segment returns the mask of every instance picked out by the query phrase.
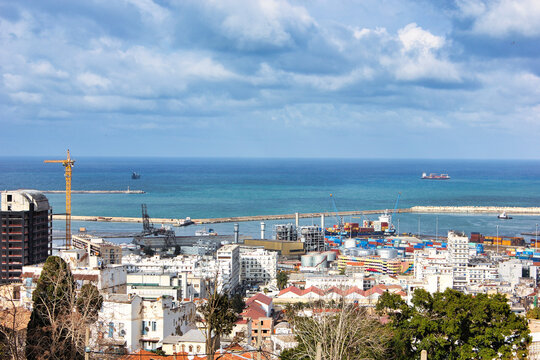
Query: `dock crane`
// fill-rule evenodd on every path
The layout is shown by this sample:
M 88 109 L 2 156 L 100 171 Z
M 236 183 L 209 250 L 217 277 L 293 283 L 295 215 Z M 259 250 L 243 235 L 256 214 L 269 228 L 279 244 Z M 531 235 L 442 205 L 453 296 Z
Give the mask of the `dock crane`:
M 76 161 L 70 158 L 70 152 L 68 148 L 67 153 L 67 159 L 63 160 L 45 160 L 44 163 L 61 163 L 65 168 L 65 172 L 66 188 L 65 192 L 66 196 L 66 231 L 65 248 L 71 248 L 71 188 L 72 168 L 75 162 Z
M 401 193 L 402 192 L 399 192 L 397 197 L 393 211 L 392 216 L 394 216 L 397 210 L 398 204 L 400 199 Z
M 339 228 L 342 229 L 343 227 L 343 218 L 339 216 L 339 213 L 336 205 L 335 200 L 332 193 L 331 195 L 330 193 L 330 197 L 332 201 L 333 206 L 335 213 L 335 217 L 337 221 Z

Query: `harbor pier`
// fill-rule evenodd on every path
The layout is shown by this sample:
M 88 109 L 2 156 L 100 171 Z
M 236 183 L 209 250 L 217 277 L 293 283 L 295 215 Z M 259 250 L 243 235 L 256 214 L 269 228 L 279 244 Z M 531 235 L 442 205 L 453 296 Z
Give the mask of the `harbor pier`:
M 504 212 L 514 215 L 540 215 L 540 207 L 509 207 L 487 206 L 416 206 L 409 208 L 396 209 L 396 213 L 437 213 L 448 214 L 452 213 L 459 214 L 498 214 Z M 208 218 L 190 219 L 196 224 L 209 224 L 235 222 L 278 220 L 295 219 L 296 213 L 288 214 L 258 215 L 215 218 Z M 141 217 L 120 217 L 98 216 L 82 216 L 72 215 L 72 221 L 79 221 L 115 222 L 128 223 L 142 223 Z M 392 210 L 385 209 L 381 210 L 368 210 L 340 211 L 336 215 L 344 217 L 360 215 L 381 214 L 387 211 L 392 213 Z M 183 218 L 150 218 L 153 223 L 160 224 L 181 225 L 187 220 Z M 336 213 L 330 212 L 315 212 L 311 213 L 302 213 L 298 214 L 299 218 L 319 218 L 322 214 L 326 217 L 334 217 Z M 53 220 L 65 220 L 65 215 L 59 214 L 53 215 Z

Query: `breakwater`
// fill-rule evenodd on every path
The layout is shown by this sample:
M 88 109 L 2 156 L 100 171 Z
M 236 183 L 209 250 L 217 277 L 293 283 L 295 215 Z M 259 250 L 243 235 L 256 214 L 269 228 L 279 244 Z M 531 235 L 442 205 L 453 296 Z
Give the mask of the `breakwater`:
M 417 213 L 450 213 L 489 214 L 498 214 L 505 212 L 511 215 L 540 215 L 540 207 L 511 207 L 489 206 L 415 206 L 408 209 L 408 212 Z
M 141 190 L 132 190 L 128 188 L 127 190 L 72 190 L 71 193 L 74 194 L 145 194 L 145 191 Z M 39 190 L 40 192 L 45 193 L 57 194 L 61 193 L 65 193 L 65 190 Z
M 396 209 L 396 213 L 441 213 L 472 214 L 499 214 L 504 211 L 511 215 L 540 215 L 540 207 L 505 207 L 483 206 L 416 206 L 409 208 Z M 261 215 L 230 217 L 190 219 L 197 224 L 207 224 L 256 221 L 295 219 L 296 214 Z M 142 223 L 141 217 L 118 217 L 96 216 L 84 216 L 72 215 L 72 221 L 122 222 L 125 223 Z M 338 216 L 342 217 L 360 215 L 380 214 L 390 210 L 385 209 L 381 210 L 345 211 L 338 212 Z M 187 220 L 178 218 L 151 218 L 150 220 L 156 224 L 182 225 Z M 298 218 L 318 218 L 324 215 L 327 217 L 335 217 L 336 213 L 322 212 L 315 212 L 313 213 L 299 213 Z M 65 220 L 65 215 L 53 215 L 53 220 Z
M 236 217 L 190 219 L 197 224 L 212 224 L 217 223 L 240 222 L 254 221 L 277 220 L 294 219 L 297 214 L 291 214 L 267 215 L 242 216 Z M 118 217 L 96 216 L 84 216 L 72 215 L 72 221 L 86 221 L 109 222 L 140 223 L 142 222 L 141 217 Z M 185 219 L 165 218 L 151 218 L 150 221 L 156 224 L 162 224 L 181 225 L 186 221 Z M 380 214 L 387 210 L 366 210 L 364 211 L 343 211 L 338 213 L 338 216 L 349 216 L 359 215 Z M 317 213 L 298 213 L 299 218 L 316 218 L 325 215 L 325 217 L 334 217 L 336 213 L 321 212 Z M 65 215 L 59 214 L 53 215 L 53 220 L 65 220 Z M 407 209 L 398 209 L 397 212 L 408 212 Z

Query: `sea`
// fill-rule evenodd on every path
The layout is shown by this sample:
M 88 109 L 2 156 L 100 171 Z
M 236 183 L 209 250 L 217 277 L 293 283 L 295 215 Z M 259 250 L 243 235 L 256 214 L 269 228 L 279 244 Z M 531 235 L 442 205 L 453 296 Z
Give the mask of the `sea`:
M 381 159 L 288 159 L 248 158 L 119 158 L 75 157 L 72 184 L 72 190 L 143 190 L 145 194 L 72 194 L 72 215 L 141 217 L 141 204 L 146 204 L 150 216 L 158 218 L 205 218 L 276 214 L 344 211 L 349 210 L 394 209 L 399 194 L 399 208 L 421 205 L 446 206 L 540 206 L 540 160 L 437 160 L 415 159 L 403 160 Z M 534 232 L 540 221 L 540 216 L 511 215 L 513 220 L 500 220 L 493 214 L 405 214 L 394 215 L 394 222 L 400 233 L 418 233 L 443 236 L 450 230 L 496 235 L 518 236 L 523 232 Z M 42 157 L 0 157 L 0 190 L 24 189 L 61 190 L 65 188 L 64 169 L 61 164 L 44 164 Z M 140 232 L 143 225 L 130 223 L 74 222 L 71 228 L 76 231 L 83 226 L 89 231 L 125 234 Z M 178 235 L 193 235 L 197 229 L 210 228 L 220 234 L 233 234 L 233 223 L 223 223 L 175 228 Z M 61 194 L 47 194 L 54 213 L 65 213 L 65 196 Z M 240 222 L 240 234 L 248 236 L 259 237 L 260 222 Z M 448 173 L 452 179 L 443 181 L 423 180 L 419 177 L 424 173 Z M 275 224 L 295 221 L 291 220 L 265 221 L 268 235 Z M 65 230 L 64 221 L 53 221 L 55 235 Z M 319 224 L 320 219 L 300 219 L 301 225 Z M 326 220 L 327 227 L 338 221 L 330 215 Z M 360 222 L 362 218 L 346 217 L 345 221 Z M 141 175 L 137 180 L 130 178 L 133 170 Z M 125 239 L 117 239 L 113 241 L 129 241 L 127 234 Z M 524 236 L 528 241 L 533 236 Z

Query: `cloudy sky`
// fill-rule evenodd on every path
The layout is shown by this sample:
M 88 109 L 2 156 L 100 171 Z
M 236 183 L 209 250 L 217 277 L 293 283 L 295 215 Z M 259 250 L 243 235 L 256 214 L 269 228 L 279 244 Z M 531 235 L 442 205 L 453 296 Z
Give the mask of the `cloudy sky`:
M 0 1 L 0 155 L 63 155 L 68 146 L 75 156 L 189 156 L 421 158 L 540 158 L 540 0 L 104 0 L 10 1 Z

